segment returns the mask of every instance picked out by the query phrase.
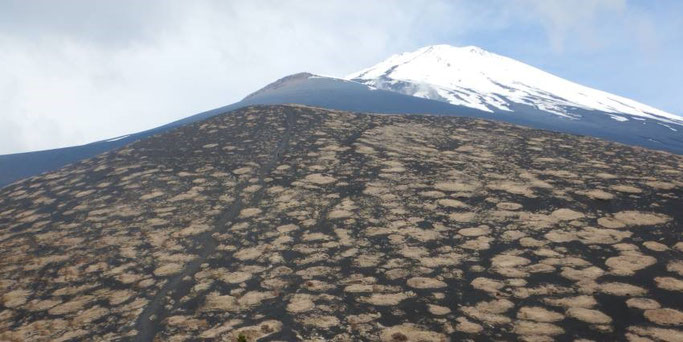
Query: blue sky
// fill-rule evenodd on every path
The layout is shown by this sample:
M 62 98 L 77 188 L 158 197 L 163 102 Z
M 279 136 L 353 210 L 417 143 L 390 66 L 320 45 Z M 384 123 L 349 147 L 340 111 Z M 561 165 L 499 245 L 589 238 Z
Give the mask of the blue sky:
M 559 0 L 418 1 L 414 0 L 380 1 L 340 0 L 318 1 L 228 1 L 122 0 L 118 1 L 52 0 L 0 0 L 0 135 L 0 154 L 81 144 L 147 129 L 208 109 L 235 102 L 247 94 L 284 75 L 305 71 L 339 77 L 375 64 L 393 54 L 433 44 L 474 45 L 519 60 L 578 83 L 621 95 L 679 115 L 683 113 L 683 99 L 680 82 L 683 78 L 683 1 Z
M 683 115 L 683 98 L 675 95 L 683 91 L 683 23 L 683 1 L 616 1 L 612 4 L 608 1 L 601 7 L 596 7 L 590 12 L 572 14 L 571 10 L 561 10 L 557 17 L 567 16 L 553 23 L 554 14 L 542 20 L 540 16 L 528 21 L 519 21 L 503 29 L 479 30 L 464 36 L 462 41 L 480 45 L 487 49 L 522 61 L 576 82 L 599 89 L 625 96 L 676 114 Z M 564 1 L 569 7 L 572 1 Z

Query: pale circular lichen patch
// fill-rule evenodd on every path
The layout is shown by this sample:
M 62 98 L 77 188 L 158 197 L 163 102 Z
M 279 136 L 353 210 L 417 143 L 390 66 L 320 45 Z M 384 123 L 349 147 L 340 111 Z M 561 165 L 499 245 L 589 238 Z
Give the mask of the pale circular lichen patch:
M 644 246 L 650 250 L 658 252 L 663 252 L 669 249 L 668 248 L 665 244 L 664 244 L 654 241 L 647 241 L 643 243 L 643 247 Z
M 426 330 L 414 324 L 408 323 L 384 328 L 380 334 L 380 340 L 383 342 L 416 342 L 421 341 L 440 342 L 444 342 L 448 341 L 447 337 L 440 333 Z
M 415 294 L 411 292 L 404 292 L 402 293 L 374 293 L 369 296 L 365 297 L 360 297 L 359 301 L 367 303 L 372 305 L 385 306 L 392 306 L 397 305 L 404 300 L 415 296 Z
M 463 202 L 458 200 L 447 198 L 442 198 L 437 201 L 438 204 L 445 207 L 460 208 L 465 208 L 469 206 Z
M 520 266 L 529 264 L 530 260 L 526 258 L 513 255 L 501 254 L 496 256 L 491 259 L 491 267 L 498 267 L 503 268 Z
M 413 288 L 420 289 L 426 289 L 443 288 L 448 285 L 444 282 L 436 279 L 424 277 L 414 277 L 407 280 L 407 285 Z
M 312 310 L 315 306 L 314 302 L 311 299 L 311 295 L 301 294 L 297 294 L 292 297 L 286 308 L 288 312 L 297 313 L 306 312 Z
M 455 320 L 458 322 L 456 325 L 455 329 L 462 332 L 472 334 L 476 334 L 480 333 L 483 329 L 483 327 L 479 324 L 469 321 L 467 318 L 463 317 L 459 317 Z
M 262 212 L 261 209 L 257 208 L 246 208 L 241 210 L 239 216 L 242 218 L 248 218 L 253 217 L 261 213 Z
M 273 292 L 253 291 L 249 291 L 237 300 L 238 304 L 243 307 L 247 307 L 256 306 L 260 304 L 265 300 L 275 298 L 276 294 Z
M 598 189 L 593 189 L 595 190 L 586 191 L 584 194 L 589 197 L 593 199 L 604 200 L 609 200 L 614 198 L 614 195 L 605 191 Z
M 467 223 L 473 221 L 476 215 L 474 212 L 464 212 L 460 213 L 453 213 L 449 215 L 449 219 L 454 221 L 457 222 Z
M 628 185 L 614 185 L 610 187 L 611 189 L 616 191 L 621 192 L 633 194 L 637 194 L 642 192 L 642 190 L 636 187 Z
M 507 210 L 512 210 L 510 211 L 518 210 L 522 208 L 522 205 L 518 203 L 508 202 L 499 202 L 501 203 L 497 203 L 496 206 L 498 209 Z
M 479 277 L 474 279 L 470 284 L 476 289 L 482 290 L 482 291 L 495 293 L 506 285 L 502 282 L 497 280 L 483 277 Z
M 153 271 L 155 275 L 160 277 L 172 275 L 180 272 L 183 268 L 183 264 L 177 263 L 171 263 L 160 266 Z
M 323 185 L 330 184 L 336 182 L 336 181 L 335 177 L 325 176 L 319 173 L 314 173 L 316 174 L 311 174 L 306 176 L 304 179 L 306 182 L 318 185 Z
M 614 214 L 614 219 L 623 223 L 630 226 L 654 225 L 658 225 L 666 223 L 670 221 L 671 217 L 667 215 L 658 213 L 647 212 L 633 211 L 622 211 Z
M 641 296 L 647 293 L 647 290 L 641 287 L 625 283 L 617 282 L 601 283 L 598 288 L 601 292 L 613 295 L 620 296 Z
M 603 227 L 613 229 L 624 228 L 626 225 L 622 222 L 615 219 L 611 217 L 602 217 L 597 220 L 598 225 L 603 226 Z
M 352 212 L 345 210 L 332 210 L 328 215 L 329 218 L 332 219 L 337 219 L 350 217 L 354 214 Z
M 665 290 L 672 291 L 679 291 L 683 292 L 683 280 L 671 277 L 655 277 L 654 279 L 656 283 L 657 287 L 658 287 Z
M 252 168 L 250 167 L 244 167 L 233 170 L 232 172 L 237 175 L 243 175 L 251 172 L 252 170 Z
M 53 307 L 47 311 L 52 315 L 61 315 L 76 312 L 81 310 L 88 303 L 95 298 L 92 296 L 82 296 L 74 299 L 68 302 L 63 303 Z
M 657 309 L 661 307 L 661 305 L 656 301 L 652 299 L 646 298 L 631 298 L 626 301 L 626 305 L 629 307 L 635 308 L 643 310 L 653 309 Z
M 251 279 L 252 275 L 251 273 L 238 271 L 236 272 L 231 272 L 221 275 L 221 280 L 227 283 L 232 284 L 238 284 L 246 281 L 250 279 Z
M 646 185 L 655 189 L 662 190 L 671 190 L 675 188 L 676 184 L 668 182 L 656 181 L 649 181 L 644 183 Z
M 662 308 L 658 309 L 653 309 L 644 311 L 644 316 L 650 321 L 656 324 L 663 325 L 679 325 L 683 324 L 683 312 L 674 309 L 668 308 Z
M 262 252 L 261 248 L 256 247 L 253 247 L 249 248 L 245 248 L 241 249 L 234 254 L 234 257 L 240 260 L 252 260 L 258 258 L 262 253 Z
M 11 291 L 2 295 L 2 304 L 6 307 L 11 308 L 15 308 L 20 306 L 26 303 L 27 299 L 31 294 L 31 291 L 22 289 Z
M 541 322 L 552 322 L 559 321 L 565 318 L 563 314 L 540 307 L 521 307 L 517 314 L 517 318 L 524 320 L 527 320 Z
M 597 302 L 593 296 L 583 295 L 578 296 L 559 298 L 545 298 L 544 301 L 545 303 L 550 305 L 568 308 L 572 307 L 589 308 L 597 305 Z
M 672 261 L 668 263 L 667 267 L 667 271 L 676 273 L 681 276 L 683 276 L 683 261 L 682 261 L 676 260 L 678 261 Z
M 536 335 L 549 336 L 560 335 L 564 333 L 564 329 L 556 325 L 549 323 L 535 322 L 523 320 L 518 320 L 514 324 L 513 332 L 519 335 L 525 335 L 538 336 Z
M 337 317 L 329 315 L 324 315 L 322 316 L 314 316 L 306 317 L 303 321 L 304 324 L 310 326 L 314 326 L 318 328 L 327 329 L 332 327 L 337 326 L 341 323 Z
M 459 229 L 458 233 L 464 236 L 475 237 L 489 234 L 491 230 L 488 226 L 482 225 L 483 226 L 469 228 Z
M 434 184 L 434 188 L 438 190 L 450 192 L 471 192 L 477 189 L 475 185 L 463 183 L 455 182 L 442 182 Z
M 552 212 L 551 215 L 554 218 L 560 221 L 570 221 L 580 219 L 585 217 L 585 214 L 570 209 L 564 208 L 561 209 L 558 209 Z
M 298 229 L 298 226 L 297 226 L 293 224 L 285 224 L 287 225 L 282 225 L 277 227 L 276 230 L 281 233 L 288 233 L 290 232 Z
M 590 309 L 584 308 L 569 308 L 567 311 L 567 315 L 590 324 L 608 324 L 612 322 L 612 318 L 609 316 L 597 310 Z
M 428 309 L 431 314 L 439 316 L 445 315 L 450 313 L 452 311 L 448 308 L 443 306 L 428 304 Z
M 446 196 L 446 194 L 440 191 L 423 191 L 425 192 L 421 192 L 418 194 L 422 197 L 429 198 L 442 198 Z
M 604 262 L 610 269 L 611 273 L 618 275 L 625 276 L 633 275 L 637 271 L 653 265 L 657 262 L 656 258 L 647 255 L 637 254 L 628 254 L 609 258 Z

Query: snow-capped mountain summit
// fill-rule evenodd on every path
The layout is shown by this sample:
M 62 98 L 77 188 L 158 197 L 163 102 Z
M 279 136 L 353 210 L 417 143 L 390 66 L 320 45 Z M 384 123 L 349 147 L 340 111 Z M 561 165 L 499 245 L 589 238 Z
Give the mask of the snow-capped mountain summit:
M 409 95 L 461 105 L 489 112 L 512 112 L 531 107 L 541 111 L 569 118 L 578 119 L 586 115 L 588 111 L 602 112 L 617 121 L 652 119 L 674 130 L 680 129 L 669 124 L 683 125 L 683 117 L 660 110 L 633 100 L 577 84 L 513 59 L 492 53 L 475 46 L 456 47 L 447 45 L 435 45 L 393 56 L 371 67 L 347 76 L 346 79 L 362 83 L 379 89 L 395 91 Z

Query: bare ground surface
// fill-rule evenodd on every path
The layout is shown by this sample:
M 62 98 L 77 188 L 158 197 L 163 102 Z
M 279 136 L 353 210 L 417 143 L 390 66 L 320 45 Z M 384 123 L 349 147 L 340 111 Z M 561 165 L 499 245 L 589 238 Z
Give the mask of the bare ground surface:
M 250 341 L 378 341 L 518 340 L 529 341 L 578 340 L 683 341 L 683 157 L 589 138 L 534 130 L 496 122 L 453 117 L 355 114 L 300 106 L 261 106 L 242 109 L 138 142 L 124 148 L 6 187 L 0 193 L 0 341 L 136 340 L 141 341 L 233 341 L 242 334 Z

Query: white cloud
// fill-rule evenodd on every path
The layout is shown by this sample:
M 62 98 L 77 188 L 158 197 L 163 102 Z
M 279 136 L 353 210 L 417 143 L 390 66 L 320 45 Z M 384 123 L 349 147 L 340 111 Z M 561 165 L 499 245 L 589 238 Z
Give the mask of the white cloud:
M 562 51 L 569 37 L 574 43 L 578 41 L 585 45 L 595 48 L 606 42 L 598 40 L 603 37 L 594 34 L 597 25 L 626 8 L 626 0 L 576 0 L 572 1 L 552 0 L 529 0 L 527 2 L 533 15 L 539 18 L 542 23 L 546 28 L 546 32 L 551 45 L 556 51 Z
M 0 153 L 50 148 L 84 143 L 146 129 L 205 110 L 231 103 L 271 81 L 290 73 L 308 71 L 329 74 L 342 74 L 357 68 L 368 60 L 376 60 L 391 51 L 415 47 L 410 44 L 418 35 L 422 21 L 404 24 L 417 13 L 422 13 L 425 19 L 443 16 L 438 3 L 430 7 L 415 1 L 405 3 L 406 7 L 373 5 L 357 8 L 342 1 L 296 1 L 285 4 L 277 1 L 233 2 L 210 1 L 188 2 L 129 2 L 112 6 L 81 2 L 48 2 L 42 4 L 17 2 L 14 10 L 6 11 L 4 24 L 0 24 L 0 87 L 11 90 L 0 104 L 4 109 L 3 121 L 13 123 L 22 134 L 0 137 Z
M 31 1 L 6 1 L 0 4 L 0 123 L 0 154 L 80 144 L 151 128 L 195 113 L 235 102 L 247 94 L 282 76 L 303 71 L 332 75 L 343 75 L 375 63 L 391 54 L 434 43 L 471 44 L 470 36 L 480 31 L 504 33 L 518 25 L 543 25 L 553 46 L 561 48 L 587 23 L 594 27 L 599 24 L 598 14 L 608 11 L 623 11 L 623 1 L 585 1 L 583 6 L 572 6 L 564 1 L 527 1 L 515 2 L 494 0 L 487 2 L 410 0 L 386 2 L 337 0 L 323 1 L 194 1 L 128 0 L 112 2 L 35 0 Z

